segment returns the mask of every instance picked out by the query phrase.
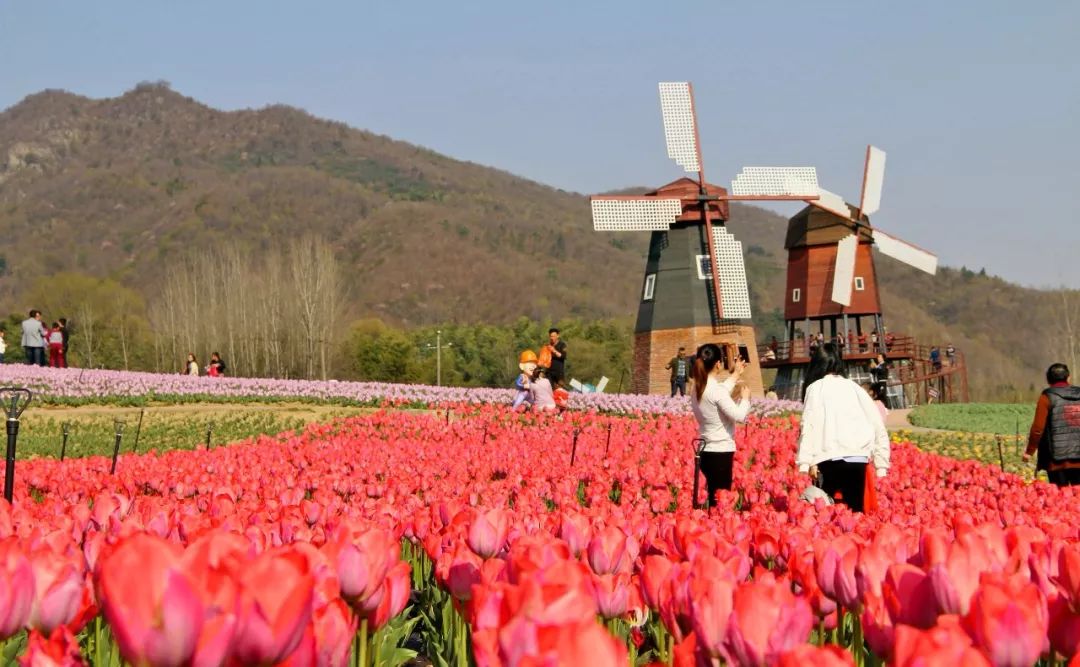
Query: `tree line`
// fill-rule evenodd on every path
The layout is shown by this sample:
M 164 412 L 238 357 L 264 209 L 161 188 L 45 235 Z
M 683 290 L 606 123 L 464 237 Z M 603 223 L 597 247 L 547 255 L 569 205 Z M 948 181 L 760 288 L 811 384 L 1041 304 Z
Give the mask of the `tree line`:
M 533 320 L 523 317 L 509 324 L 461 324 L 405 328 L 374 318 L 355 318 L 364 305 L 351 303 L 345 287 L 344 269 L 328 243 L 310 235 L 253 254 L 237 244 L 225 244 L 164 262 L 156 284 L 145 287 L 148 296 L 115 280 L 66 271 L 43 278 L 26 293 L 26 304 L 43 311 L 48 322 L 66 316 L 71 330 L 70 366 L 181 373 L 187 353 L 194 353 L 202 366 L 215 350 L 225 358 L 231 376 L 271 377 L 435 383 L 439 355 L 442 383 L 463 386 L 507 386 L 518 372 L 517 360 L 521 350 L 542 346 L 550 326 L 559 325 L 569 345 L 569 375 L 593 384 L 606 374 L 615 390 L 621 380 L 628 388 L 632 333 L 629 321 Z M 23 361 L 19 324 L 27 313 L 11 313 L 2 323 L 8 344 L 7 362 Z M 435 349 L 441 333 L 442 351 Z

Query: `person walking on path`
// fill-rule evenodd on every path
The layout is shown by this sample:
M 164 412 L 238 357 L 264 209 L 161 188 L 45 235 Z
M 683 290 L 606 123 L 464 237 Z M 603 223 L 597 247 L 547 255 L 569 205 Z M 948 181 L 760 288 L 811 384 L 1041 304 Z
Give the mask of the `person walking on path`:
M 548 371 L 548 379 L 554 384 L 561 382 L 565 376 L 566 349 L 567 349 L 566 343 L 560 339 L 560 330 L 554 327 L 549 330 L 549 344 L 552 359 Z
M 1080 484 L 1080 387 L 1071 385 L 1070 371 L 1064 363 L 1054 363 L 1047 369 L 1046 378 L 1048 386 L 1039 397 L 1023 460 L 1029 462 L 1033 454 L 1037 454 L 1036 470 L 1046 470 L 1050 482 L 1060 487 Z
M 677 355 L 670 360 L 665 368 L 671 371 L 670 381 L 671 383 L 671 397 L 674 397 L 677 391 L 683 397 L 686 393 L 686 382 L 688 377 L 690 364 L 691 360 L 685 355 L 685 347 L 681 346 L 677 350 Z
M 46 366 L 45 350 L 46 332 L 45 327 L 41 320 L 42 316 L 39 310 L 34 309 L 29 311 L 29 316 L 21 324 L 22 337 L 21 342 L 25 352 L 27 364 Z
M 863 512 L 865 494 L 870 481 L 867 475 L 886 476 L 890 465 L 890 439 L 879 410 L 868 393 L 853 381 L 845 377 L 842 357 L 835 345 L 828 343 L 818 349 L 807 372 L 801 430 L 796 461 L 799 471 L 817 479 L 822 489 L 830 498 L 846 504 L 853 512 Z
M 740 381 L 746 365 L 741 358 L 736 361 L 734 369 L 726 379 L 721 379 L 724 367 L 721 348 L 714 344 L 705 344 L 698 348 L 692 363 L 691 372 L 694 384 L 691 394 L 691 407 L 699 428 L 699 439 L 704 442 L 700 456 L 700 467 L 707 484 L 707 506 L 713 507 L 717 490 L 731 490 L 733 478 L 733 462 L 736 445 L 734 438 L 737 423 L 745 421 L 750 411 L 749 392 L 745 384 Z
M 64 367 L 63 334 L 59 322 L 54 322 L 49 330 L 47 334 L 47 338 L 49 357 L 49 366 L 55 368 L 60 368 Z

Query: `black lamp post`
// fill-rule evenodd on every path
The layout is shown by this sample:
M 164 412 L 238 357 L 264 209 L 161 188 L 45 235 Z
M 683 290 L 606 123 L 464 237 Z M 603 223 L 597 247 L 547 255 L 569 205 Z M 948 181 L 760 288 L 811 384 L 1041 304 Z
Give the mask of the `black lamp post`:
M 21 415 L 32 399 L 33 394 L 29 389 L 18 387 L 2 387 L 0 391 L 0 401 L 3 405 L 7 418 L 7 444 L 5 474 L 4 497 L 10 504 L 13 498 L 15 463 L 17 439 Z

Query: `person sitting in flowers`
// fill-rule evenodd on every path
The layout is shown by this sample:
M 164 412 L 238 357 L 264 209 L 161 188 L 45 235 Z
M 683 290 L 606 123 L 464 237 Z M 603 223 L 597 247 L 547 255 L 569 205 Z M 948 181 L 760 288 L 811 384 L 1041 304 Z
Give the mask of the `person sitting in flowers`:
M 704 441 L 700 459 L 701 471 L 706 478 L 708 497 L 707 505 L 711 507 L 715 502 L 715 494 L 719 489 L 730 490 L 732 485 L 733 463 L 735 448 L 734 436 L 737 423 L 745 421 L 750 411 L 749 391 L 746 385 L 740 381 L 746 365 L 742 358 L 737 359 L 732 370 L 726 379 L 722 379 L 726 367 L 721 361 L 723 356 L 721 348 L 714 344 L 705 344 L 698 348 L 691 367 L 693 390 L 691 394 L 691 406 L 699 427 L 699 438 Z
M 531 350 L 524 350 L 519 357 L 519 369 L 522 371 L 515 381 L 515 386 L 517 393 L 511 407 L 515 410 L 526 402 L 531 400 L 531 390 L 533 374 L 537 367 L 537 355 Z
M 533 411 L 538 412 L 557 412 L 557 407 L 551 382 L 548 378 L 544 368 L 537 367 L 534 371 L 530 387 L 530 399 Z
M 829 497 L 846 504 L 852 511 L 863 512 L 868 475 L 886 476 L 890 463 L 890 440 L 880 412 L 869 395 L 860 385 L 845 377 L 845 370 L 840 351 L 834 343 L 825 343 L 816 350 L 807 372 L 804 391 L 804 405 L 796 464 L 799 470 L 818 480 L 821 487 Z

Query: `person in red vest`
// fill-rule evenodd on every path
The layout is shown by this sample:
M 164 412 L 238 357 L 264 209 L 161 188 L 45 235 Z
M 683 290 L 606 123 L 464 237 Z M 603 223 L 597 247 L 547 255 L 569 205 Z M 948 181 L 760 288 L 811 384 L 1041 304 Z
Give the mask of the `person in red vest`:
M 61 368 L 65 366 L 64 355 L 64 349 L 63 331 L 60 326 L 59 322 L 54 322 L 49 330 L 47 334 L 47 340 L 49 356 L 49 367 Z
M 1022 459 L 1027 463 L 1033 454 L 1037 454 L 1036 470 L 1046 470 L 1050 482 L 1058 486 L 1080 485 L 1080 387 L 1071 386 L 1069 367 L 1062 363 L 1054 363 L 1047 369 L 1046 376 L 1048 386 L 1039 397 L 1034 418 L 1029 435 L 1029 442 Z

